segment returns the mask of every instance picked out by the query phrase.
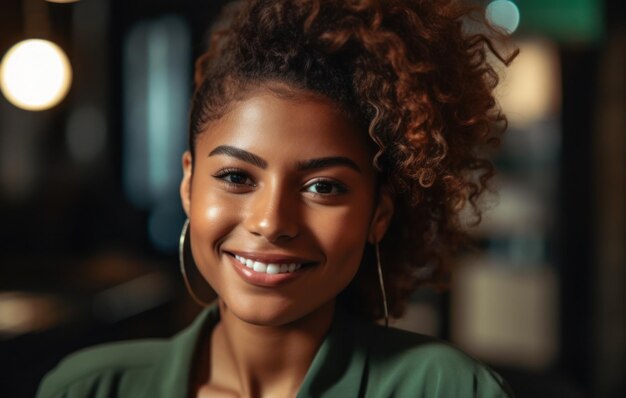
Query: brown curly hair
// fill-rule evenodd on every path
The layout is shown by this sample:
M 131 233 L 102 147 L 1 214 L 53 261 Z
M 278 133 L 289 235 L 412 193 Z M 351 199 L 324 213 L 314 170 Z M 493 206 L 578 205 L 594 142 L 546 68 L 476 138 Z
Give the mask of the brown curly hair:
M 419 284 L 441 282 L 446 275 L 451 255 L 468 236 L 460 223 L 459 213 L 468 203 L 479 221 L 480 217 L 477 201 L 494 172 L 492 163 L 478 154 L 485 144 L 496 144 L 507 123 L 492 94 L 499 79 L 487 60 L 488 50 L 507 65 L 515 55 L 506 60 L 495 51 L 491 40 L 483 33 L 466 31 L 463 21 L 474 14 L 492 32 L 476 9 L 450 0 L 252 0 L 225 16 L 226 27 L 212 34 L 209 50 L 196 61 L 195 81 L 196 87 L 192 102 L 189 146 L 193 154 L 196 139 L 209 121 L 221 117 L 232 103 L 260 86 L 276 90 L 271 84 L 277 82 L 299 91 L 303 90 L 330 98 L 363 126 L 377 147 L 374 164 L 395 196 L 395 213 L 381 248 L 390 316 L 401 316 L 409 296 Z M 339 298 L 339 303 L 360 315 L 374 320 L 384 315 L 374 266 L 361 266 L 355 279 Z M 373 251 L 367 247 L 363 262 L 374 260 Z

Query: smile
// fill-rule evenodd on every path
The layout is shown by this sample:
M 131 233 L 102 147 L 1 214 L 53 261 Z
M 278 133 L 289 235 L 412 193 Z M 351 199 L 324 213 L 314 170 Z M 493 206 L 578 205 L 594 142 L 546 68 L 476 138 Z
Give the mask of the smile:
M 257 273 L 263 273 L 273 275 L 273 274 L 290 273 L 294 272 L 298 270 L 303 266 L 299 263 L 284 263 L 280 264 L 272 263 L 265 263 L 258 261 L 252 260 L 238 255 L 234 255 L 237 261 L 238 261 L 243 265 Z

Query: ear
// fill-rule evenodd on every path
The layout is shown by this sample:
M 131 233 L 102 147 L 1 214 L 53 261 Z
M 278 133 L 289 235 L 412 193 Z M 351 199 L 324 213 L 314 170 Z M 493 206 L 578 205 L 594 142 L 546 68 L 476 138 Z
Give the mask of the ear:
M 382 240 L 389 226 L 394 212 L 394 203 L 392 194 L 386 186 L 382 186 L 380 189 L 378 201 L 370 225 L 368 235 L 368 243 L 375 244 Z
M 192 160 L 192 155 L 190 151 L 186 151 L 182 157 L 182 161 L 183 175 L 180 186 L 180 193 L 182 206 L 185 213 L 189 217 L 190 213 L 191 191 L 192 174 L 193 164 Z

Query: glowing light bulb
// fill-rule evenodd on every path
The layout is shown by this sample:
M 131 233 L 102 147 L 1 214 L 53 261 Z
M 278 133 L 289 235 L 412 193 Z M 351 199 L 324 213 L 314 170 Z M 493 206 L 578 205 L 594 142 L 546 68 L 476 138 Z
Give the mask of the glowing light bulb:
M 502 28 L 506 33 L 511 34 L 518 28 L 520 20 L 520 13 L 516 4 L 508 0 L 496 0 L 489 4 L 486 9 L 486 16 L 492 25 Z
M 32 111 L 48 109 L 59 103 L 66 95 L 71 85 L 72 75 L 71 65 L 66 55 L 60 47 L 50 41 L 38 39 L 30 39 L 15 44 L 4 56 L 0 65 L 0 88 L 7 99 L 17 107 Z

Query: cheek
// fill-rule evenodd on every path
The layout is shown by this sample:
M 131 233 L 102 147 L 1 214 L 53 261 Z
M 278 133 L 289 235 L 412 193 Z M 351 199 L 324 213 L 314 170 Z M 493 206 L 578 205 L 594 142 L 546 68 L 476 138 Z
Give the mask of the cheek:
M 208 189 L 202 189 L 202 185 L 198 184 L 197 188 L 192 190 L 190 210 L 190 228 L 192 253 L 197 266 L 205 278 L 213 285 L 215 281 L 211 274 L 214 267 L 219 260 L 217 256 L 217 246 L 227 238 L 239 221 L 239 217 L 241 213 L 233 200 L 227 200 L 220 195 Z
M 360 263 L 365 244 L 367 238 L 370 214 L 369 208 L 365 205 L 357 206 L 349 206 L 337 208 L 325 212 L 321 212 L 310 217 L 309 225 L 312 226 L 313 231 L 326 255 L 328 261 L 335 266 L 341 266 L 347 274 L 355 273 Z M 332 271 L 336 272 L 339 270 L 335 269 Z
M 226 233 L 233 224 L 237 222 L 239 213 L 235 205 L 235 202 L 226 200 L 217 195 L 210 192 L 204 192 L 197 190 L 191 195 L 190 217 L 190 221 L 192 228 L 192 232 L 201 237 L 204 246 L 210 243 L 216 244 L 215 240 Z

